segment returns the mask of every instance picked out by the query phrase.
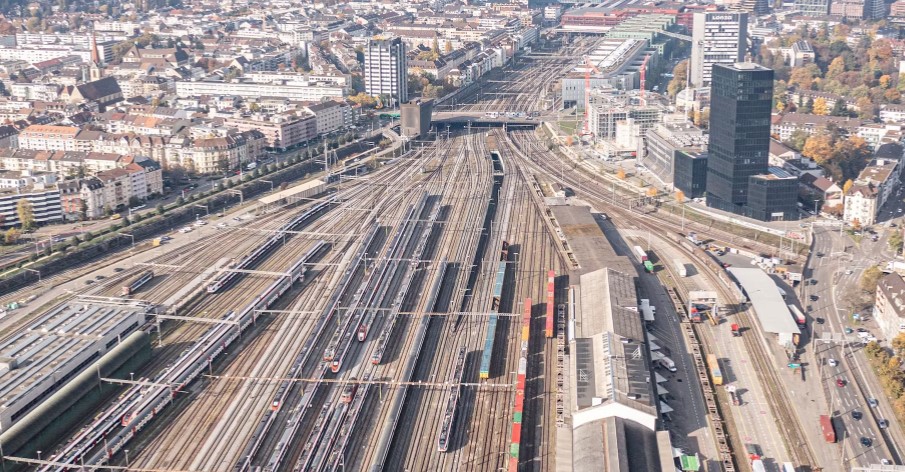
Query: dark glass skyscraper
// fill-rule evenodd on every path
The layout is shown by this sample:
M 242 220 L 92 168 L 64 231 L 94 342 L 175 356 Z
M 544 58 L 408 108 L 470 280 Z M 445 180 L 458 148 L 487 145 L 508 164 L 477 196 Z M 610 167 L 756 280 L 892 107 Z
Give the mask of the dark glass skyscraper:
M 706 186 L 708 206 L 740 214 L 745 213 L 738 207 L 747 205 L 749 177 L 767 172 L 770 137 L 770 126 L 773 84 L 773 70 L 751 63 L 738 63 L 733 65 L 715 64 L 712 69 L 710 127 Z

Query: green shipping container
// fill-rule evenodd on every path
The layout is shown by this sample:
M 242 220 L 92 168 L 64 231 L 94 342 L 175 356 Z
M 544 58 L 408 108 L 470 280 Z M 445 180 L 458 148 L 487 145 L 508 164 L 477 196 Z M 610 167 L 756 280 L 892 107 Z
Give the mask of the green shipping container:
M 516 423 L 522 423 L 522 413 L 520 412 L 514 412 L 513 418 L 513 422 Z
M 511 443 L 510 449 L 510 453 L 511 457 L 516 458 L 520 457 L 519 456 L 519 444 L 517 443 Z

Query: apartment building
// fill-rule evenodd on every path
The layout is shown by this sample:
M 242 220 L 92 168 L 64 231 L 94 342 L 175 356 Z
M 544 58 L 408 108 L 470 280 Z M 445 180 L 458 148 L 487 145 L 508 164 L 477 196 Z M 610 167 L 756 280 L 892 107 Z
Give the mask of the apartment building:
M 260 114 L 253 115 L 249 117 L 229 117 L 224 120 L 224 126 L 237 129 L 241 132 L 256 130 L 263 133 L 268 147 L 276 149 L 290 149 L 315 138 L 318 134 L 317 129 L 318 125 L 316 115 L 306 113 L 300 115 L 290 114 L 272 115 L 268 116 Z
M 394 103 L 403 103 L 408 100 L 407 79 L 406 47 L 399 37 L 391 38 L 374 37 L 370 39 L 365 50 L 365 58 L 364 67 L 366 92 L 373 96 L 383 96 L 390 97 Z
M 76 127 L 48 125 L 33 125 L 25 128 L 18 136 L 19 147 L 23 149 L 72 151 L 78 150 L 75 138 L 80 130 Z
M 899 161 L 881 160 L 873 162 L 861 172 L 845 196 L 844 203 L 844 220 L 852 225 L 870 226 L 876 223 L 879 210 L 887 200 L 899 182 L 901 170 Z

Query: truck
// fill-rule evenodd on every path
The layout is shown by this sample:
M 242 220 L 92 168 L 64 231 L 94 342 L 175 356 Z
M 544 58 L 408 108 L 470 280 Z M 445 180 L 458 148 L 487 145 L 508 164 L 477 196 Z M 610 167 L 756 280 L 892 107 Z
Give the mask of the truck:
M 642 317 L 645 322 L 655 322 L 655 311 L 656 307 L 651 305 L 649 299 L 641 299 L 641 304 L 640 302 L 639 308 L 642 314 Z
M 699 241 L 697 237 L 695 232 L 689 232 L 686 237 L 686 239 L 695 245 L 700 245 L 701 241 Z
M 723 385 L 723 379 L 719 364 L 718 359 L 714 354 L 707 354 L 707 362 L 711 375 L 712 382 L 716 385 Z
M 676 372 L 677 370 L 676 366 L 674 361 L 669 358 L 664 356 L 664 357 L 658 360 L 659 365 L 664 368 L 671 372 Z
M 806 326 L 806 319 L 804 314 L 793 304 L 789 304 L 788 307 L 799 328 L 804 329 Z
M 687 275 L 687 269 L 685 263 L 681 260 L 677 259 L 673 261 L 676 268 L 676 273 L 681 277 L 686 277 Z
M 741 335 L 740 328 L 738 324 L 737 323 L 733 323 L 732 325 L 731 323 L 731 332 L 734 337 L 740 337 Z
M 836 434 L 832 420 L 832 418 L 828 415 L 821 415 L 819 418 L 819 423 L 821 427 L 822 433 L 826 442 L 831 443 L 836 443 Z
M 647 252 L 639 246 L 634 246 L 633 251 L 636 255 L 644 267 L 647 272 L 653 273 L 653 264 L 648 258 Z

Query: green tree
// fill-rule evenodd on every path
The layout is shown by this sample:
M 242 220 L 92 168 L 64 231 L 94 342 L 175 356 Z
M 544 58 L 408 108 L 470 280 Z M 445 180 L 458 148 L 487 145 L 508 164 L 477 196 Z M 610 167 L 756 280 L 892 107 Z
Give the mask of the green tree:
M 871 266 L 864 271 L 859 284 L 861 289 L 865 292 L 874 293 L 880 278 L 884 275 L 878 266 Z
M 162 215 L 164 214 L 166 210 L 164 205 L 162 204 L 158 204 L 156 208 L 156 213 L 157 211 L 158 215 Z
M 35 222 L 33 205 L 29 200 L 22 198 L 17 203 L 17 213 L 21 227 L 24 231 L 28 231 L 34 228 Z
M 807 132 L 803 130 L 797 130 L 792 132 L 789 138 L 785 143 L 787 145 L 797 151 L 801 152 L 803 149 L 809 136 Z
M 841 99 L 837 99 L 835 103 L 831 112 L 831 115 L 836 116 L 849 116 L 849 111 L 846 105 L 845 100 Z
M 901 232 L 897 231 L 890 235 L 887 242 L 891 250 L 895 251 L 897 253 L 901 251 L 903 246 L 903 237 Z

